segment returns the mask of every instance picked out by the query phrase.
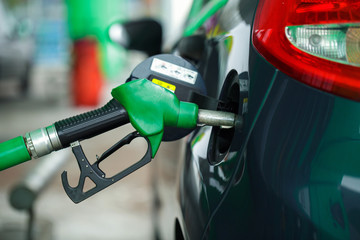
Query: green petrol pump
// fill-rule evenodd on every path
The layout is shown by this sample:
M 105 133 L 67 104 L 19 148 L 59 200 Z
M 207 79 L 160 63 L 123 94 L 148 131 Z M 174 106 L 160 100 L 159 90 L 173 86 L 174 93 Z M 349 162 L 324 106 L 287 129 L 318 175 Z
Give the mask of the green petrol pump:
M 127 17 L 127 1 L 119 0 L 66 0 L 66 2 L 69 35 L 73 42 L 72 47 L 71 82 L 71 86 L 73 97 L 72 101 L 74 105 L 83 106 L 96 106 L 99 104 L 103 87 L 106 80 L 113 80 L 117 79 L 123 68 L 126 56 L 126 52 L 125 48 L 114 43 L 108 38 L 107 31 L 110 24 L 117 20 L 124 21 Z
M 116 20 L 126 20 L 128 16 L 127 13 L 127 5 L 126 1 L 118 0 L 66 0 L 68 27 L 70 38 L 74 40 L 74 41 L 85 38 L 94 38 L 98 43 L 102 69 L 106 76 L 110 79 L 116 77 L 124 64 L 125 56 L 125 49 L 114 44 L 108 39 L 107 32 L 108 26 Z

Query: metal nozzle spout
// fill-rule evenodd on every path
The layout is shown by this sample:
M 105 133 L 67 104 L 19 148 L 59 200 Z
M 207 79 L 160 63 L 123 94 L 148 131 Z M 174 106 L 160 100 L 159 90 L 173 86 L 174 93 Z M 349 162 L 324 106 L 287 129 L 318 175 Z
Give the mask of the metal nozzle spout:
M 242 128 L 243 122 L 242 116 L 240 116 L 230 112 L 226 112 L 209 110 L 199 109 L 198 116 L 198 124 L 200 125 L 204 124 L 205 125 L 213 126 L 230 127 L 238 127 Z

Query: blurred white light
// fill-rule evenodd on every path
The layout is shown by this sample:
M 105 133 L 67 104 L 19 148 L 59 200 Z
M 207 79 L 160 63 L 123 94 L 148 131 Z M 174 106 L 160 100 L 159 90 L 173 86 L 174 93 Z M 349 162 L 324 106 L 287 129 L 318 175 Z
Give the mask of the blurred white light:
M 124 47 L 127 47 L 129 43 L 129 41 L 127 33 L 124 27 L 120 24 L 116 23 L 111 26 L 109 30 L 109 36 L 112 41 L 117 43 Z

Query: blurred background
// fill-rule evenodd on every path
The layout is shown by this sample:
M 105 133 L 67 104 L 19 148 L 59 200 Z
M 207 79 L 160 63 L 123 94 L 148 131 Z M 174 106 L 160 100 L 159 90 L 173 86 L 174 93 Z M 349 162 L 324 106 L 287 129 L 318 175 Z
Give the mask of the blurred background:
M 144 52 L 130 51 L 110 41 L 107 32 L 110 25 L 118 20 L 125 22 L 145 18 L 153 18 L 161 23 L 163 31 L 163 51 L 169 51 L 181 35 L 192 1 L 160 0 L 0 0 L 0 138 L 1 142 L 33 130 L 50 125 L 57 121 L 101 106 L 111 99 L 110 92 L 112 88 L 124 83 L 134 67 L 148 56 Z M 66 195 L 61 185 L 60 172 L 66 169 L 69 173 L 70 184 L 76 185 L 79 174 L 78 166 L 69 148 L 51 154 L 43 160 L 35 160 L 0 172 L 0 240 L 15 239 L 27 239 L 29 228 L 33 231 L 33 239 L 151 239 L 151 194 L 150 173 L 151 163 L 112 186 L 79 204 L 74 204 Z M 33 181 L 31 173 L 42 171 L 40 165 L 52 161 L 57 162 L 59 168 L 45 186 L 41 186 L 41 192 L 28 210 L 21 210 L 14 208 L 26 204 L 27 199 L 23 199 L 21 194 L 10 203 L 10 199 L 15 190 L 26 181 Z M 132 130 L 129 125 L 86 141 L 82 142 L 85 152 L 89 159 L 94 159 L 96 154 L 99 155 Z M 144 142 L 138 141 L 118 153 L 102 167 L 114 174 L 129 165 L 129 161 L 138 159 L 145 147 Z

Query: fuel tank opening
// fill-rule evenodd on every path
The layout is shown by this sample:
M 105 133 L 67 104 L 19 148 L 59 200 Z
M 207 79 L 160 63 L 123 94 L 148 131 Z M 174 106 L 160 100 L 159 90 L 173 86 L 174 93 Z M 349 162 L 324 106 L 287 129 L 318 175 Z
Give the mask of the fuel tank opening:
M 214 165 L 219 163 L 223 161 L 226 157 L 229 152 L 230 147 L 233 140 L 234 135 L 236 128 L 231 128 L 213 127 L 210 137 L 208 152 L 208 157 L 210 164 Z M 228 75 L 226 79 L 222 90 L 219 99 L 219 103 L 216 110 L 223 111 L 231 112 L 239 115 L 240 88 L 239 81 L 239 76 L 235 70 L 232 70 Z

